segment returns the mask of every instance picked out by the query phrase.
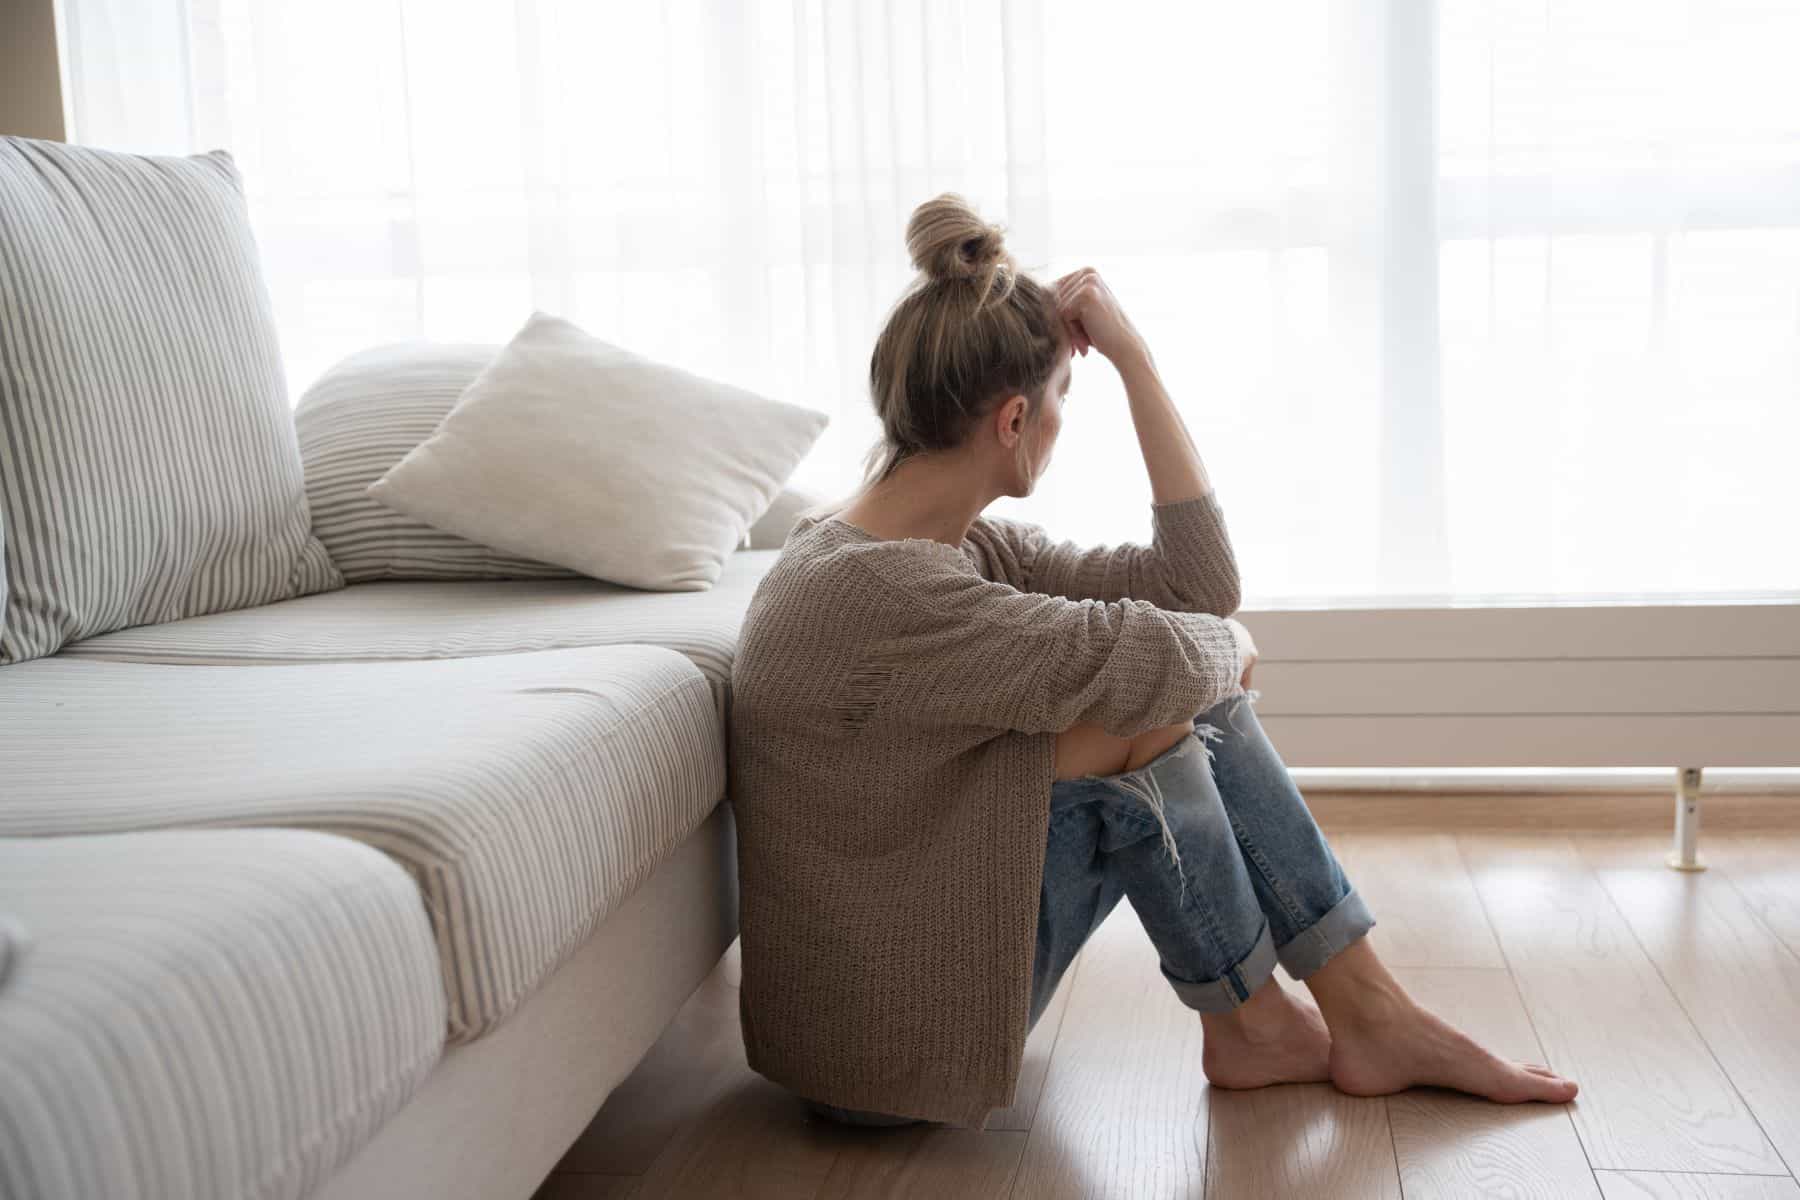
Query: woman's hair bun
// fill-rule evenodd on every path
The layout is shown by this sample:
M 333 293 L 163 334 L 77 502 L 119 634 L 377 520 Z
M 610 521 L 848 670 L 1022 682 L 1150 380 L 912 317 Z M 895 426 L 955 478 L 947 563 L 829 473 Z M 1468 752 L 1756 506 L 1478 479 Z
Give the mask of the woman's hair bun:
M 913 266 L 933 280 L 989 280 L 998 265 L 1015 268 L 1014 258 L 1006 248 L 1002 226 L 984 221 L 962 196 L 947 192 L 917 206 L 907 225 L 906 242 Z

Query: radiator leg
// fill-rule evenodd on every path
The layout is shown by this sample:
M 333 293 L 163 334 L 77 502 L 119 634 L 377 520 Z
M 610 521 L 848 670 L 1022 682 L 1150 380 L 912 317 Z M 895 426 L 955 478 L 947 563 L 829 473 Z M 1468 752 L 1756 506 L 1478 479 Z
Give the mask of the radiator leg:
M 1673 850 L 1666 863 L 1673 869 L 1683 871 L 1702 871 L 1707 868 L 1698 858 L 1698 840 L 1700 821 L 1700 794 L 1702 767 L 1684 767 L 1678 769 L 1677 776 L 1675 825 Z

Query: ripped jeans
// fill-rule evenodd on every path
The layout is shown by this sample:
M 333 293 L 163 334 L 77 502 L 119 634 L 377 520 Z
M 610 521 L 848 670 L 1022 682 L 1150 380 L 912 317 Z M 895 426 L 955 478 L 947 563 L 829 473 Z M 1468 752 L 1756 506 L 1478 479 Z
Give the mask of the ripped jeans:
M 1197 718 L 1193 732 L 1149 762 L 1128 772 L 1055 781 L 1052 791 L 1029 1020 L 1034 1027 L 1080 948 L 1121 899 L 1127 897 L 1159 955 L 1161 972 L 1183 1004 L 1205 1014 L 1236 1008 L 1270 978 L 1278 961 L 1296 980 L 1303 980 L 1373 927 L 1373 915 L 1349 882 L 1251 707 L 1256 694 L 1239 691 Z M 807 1102 L 821 1116 L 852 1125 L 901 1125 L 916 1119 Z

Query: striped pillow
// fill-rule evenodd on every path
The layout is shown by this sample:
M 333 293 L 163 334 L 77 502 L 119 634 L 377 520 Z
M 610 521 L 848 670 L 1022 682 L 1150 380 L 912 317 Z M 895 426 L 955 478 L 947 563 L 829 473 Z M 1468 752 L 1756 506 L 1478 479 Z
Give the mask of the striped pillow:
M 496 345 L 413 342 L 375 348 L 351 356 L 332 367 L 302 396 L 295 418 L 313 529 L 349 583 L 388 579 L 455 580 L 577 577 L 573 571 L 498 551 L 438 529 L 377 502 L 366 493 L 369 486 L 432 434 L 470 384 L 500 351 Z
M 0 502 L 8 594 L 0 637 L 0 664 L 47 656 L 69 641 L 123 628 L 265 603 L 343 585 L 322 546 L 310 534 L 301 470 L 269 298 L 263 284 L 237 170 L 223 151 L 185 158 L 135 156 L 4 136 L 0 141 Z

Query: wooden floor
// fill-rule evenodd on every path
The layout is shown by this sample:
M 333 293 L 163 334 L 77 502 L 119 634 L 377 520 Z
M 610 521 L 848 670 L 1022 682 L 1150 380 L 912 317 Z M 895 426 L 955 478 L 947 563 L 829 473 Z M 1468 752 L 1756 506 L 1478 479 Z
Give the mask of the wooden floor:
M 1228 1093 L 1209 1089 L 1200 1071 L 1201 1026 L 1161 979 L 1154 952 L 1125 901 L 1085 947 L 1029 1041 L 1016 1106 L 981 1132 L 940 1127 L 858 1131 L 810 1120 L 794 1097 L 746 1069 L 737 1027 L 736 948 L 691 999 L 638 1071 L 616 1091 L 538 1194 L 544 1200 L 650 1200 L 663 1197 L 839 1198 L 844 1197 L 1402 1197 L 1800 1198 L 1800 832 L 1707 834 L 1703 875 L 1666 870 L 1664 836 L 1646 833 L 1382 830 L 1359 826 L 1334 831 L 1332 842 L 1381 923 L 1371 936 L 1412 993 L 1504 1054 L 1550 1064 L 1581 1082 L 1583 1094 L 1570 1106 L 1495 1106 L 1436 1091 L 1358 1100 L 1317 1084 Z

